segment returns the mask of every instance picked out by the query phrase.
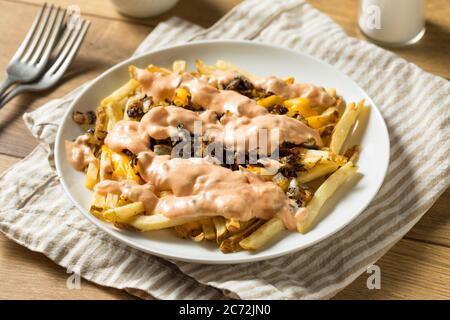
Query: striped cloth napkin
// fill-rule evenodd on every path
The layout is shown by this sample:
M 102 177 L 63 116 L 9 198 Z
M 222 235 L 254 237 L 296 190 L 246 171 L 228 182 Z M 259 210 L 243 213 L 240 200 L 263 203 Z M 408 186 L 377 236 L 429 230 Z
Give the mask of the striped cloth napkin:
M 247 299 L 298 299 L 329 298 L 350 283 L 379 258 L 416 223 L 450 184 L 450 83 L 442 78 L 429 74 L 395 55 L 371 44 L 347 36 L 337 24 L 302 0 L 248 0 L 239 5 L 212 27 L 207 30 L 175 18 L 161 24 L 148 36 L 137 50 L 136 54 L 170 44 L 203 39 L 246 39 L 285 46 L 312 55 L 333 65 L 356 81 L 373 99 L 385 118 L 390 135 L 391 149 L 391 161 L 387 176 L 381 189 L 369 207 L 354 221 L 338 233 L 314 246 L 297 253 L 271 260 L 248 264 L 230 265 L 204 265 L 165 260 L 133 249 L 112 238 L 87 221 L 74 207 L 64 193 L 54 170 L 52 149 L 59 122 L 64 112 L 81 88 L 60 99 L 51 101 L 36 111 L 24 115 L 25 122 L 40 144 L 30 155 L 1 176 L 0 213 L 0 230 L 10 238 L 32 250 L 41 252 L 60 265 L 78 272 L 84 278 L 102 285 L 123 289 L 143 298 L 182 299 L 242 298 Z

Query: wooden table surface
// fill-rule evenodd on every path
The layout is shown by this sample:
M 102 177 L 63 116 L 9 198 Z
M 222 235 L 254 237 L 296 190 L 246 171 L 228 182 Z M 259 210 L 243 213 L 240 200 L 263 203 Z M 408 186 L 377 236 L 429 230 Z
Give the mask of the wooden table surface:
M 236 0 L 183 0 L 171 11 L 158 18 L 139 20 L 126 17 L 116 12 L 109 1 L 73 0 L 52 0 L 51 2 L 64 6 L 79 5 L 81 12 L 91 20 L 92 26 L 76 60 L 62 82 L 57 87 L 43 93 L 22 95 L 11 102 L 0 112 L 0 173 L 25 156 L 38 144 L 25 127 L 21 117 L 23 112 L 33 110 L 51 99 L 59 97 L 129 56 L 146 35 L 161 21 L 174 14 L 204 27 L 210 26 L 240 1 Z M 381 270 L 381 290 L 367 290 L 366 283 L 368 274 L 364 274 L 335 297 L 341 299 L 450 299 L 450 190 L 447 190 L 420 222 L 377 263 Z M 69 290 L 66 286 L 67 274 L 65 269 L 58 266 L 41 254 L 31 252 L 0 235 L 0 299 L 129 299 L 134 297 L 122 291 L 98 286 L 83 280 L 79 290 Z M 427 34 L 421 42 L 411 47 L 394 50 L 397 54 L 428 71 L 445 78 L 450 79 L 450 8 L 448 0 L 427 0 Z M 44 1 L 38 0 L 0 1 L 0 70 L 3 70 L 25 35 L 39 7 Z M 309 2 L 330 16 L 343 27 L 349 35 L 362 38 L 357 26 L 357 0 L 309 0 Z

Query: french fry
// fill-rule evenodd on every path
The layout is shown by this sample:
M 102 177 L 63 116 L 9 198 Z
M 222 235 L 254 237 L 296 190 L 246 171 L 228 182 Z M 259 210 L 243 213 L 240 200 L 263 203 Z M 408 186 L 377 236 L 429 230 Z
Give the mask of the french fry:
M 107 105 L 111 103 L 116 103 L 131 95 L 135 92 L 136 88 L 141 84 L 136 80 L 131 78 L 128 82 L 119 88 L 110 95 L 102 100 L 102 104 L 103 106 Z
M 97 161 L 93 161 L 95 162 L 90 162 L 87 169 L 86 176 L 85 186 L 90 189 L 92 190 L 97 183 L 98 181 L 99 167 Z
M 173 72 L 177 74 L 181 74 L 185 72 L 186 72 L 186 61 L 184 60 L 175 60 L 173 63 L 172 68 Z
M 339 113 L 336 108 L 330 108 L 326 110 L 326 111 L 319 115 L 315 116 L 307 117 L 306 120 L 311 128 L 318 129 L 325 126 L 335 123 L 338 121 L 339 117 Z
M 350 162 L 348 162 L 329 177 L 325 181 L 316 191 L 312 199 L 308 204 L 306 208 L 299 218 L 297 224 L 297 230 L 301 233 L 305 233 L 309 231 L 317 222 L 320 210 L 328 199 L 331 198 L 338 188 L 342 186 L 349 178 L 357 173 L 357 168 Z
M 120 180 L 122 179 L 133 180 L 139 183 L 140 179 L 130 162 L 130 159 L 126 154 L 114 152 L 108 149 L 110 153 L 113 172 L 112 175 L 115 180 Z
M 170 70 L 165 68 L 154 66 L 156 65 L 149 64 L 145 69 L 146 71 L 153 72 L 157 72 L 163 74 L 170 74 L 173 72 Z M 138 81 L 137 78 L 137 67 L 133 65 L 131 65 L 128 67 L 128 71 L 130 78 L 136 81 Z
M 287 78 L 283 80 L 288 84 L 294 84 L 295 82 L 295 78 L 291 76 L 290 76 Z
M 339 168 L 339 164 L 336 163 L 336 162 L 324 160 L 325 161 L 321 161 L 316 165 L 307 171 L 302 171 L 297 174 L 297 178 L 300 183 L 306 183 L 322 177 L 335 171 Z
M 216 68 L 222 70 L 235 70 L 237 73 L 242 75 L 253 81 L 257 80 L 259 77 L 244 70 L 229 62 L 222 60 L 217 60 L 216 64 Z
M 279 172 L 273 177 L 272 181 L 277 185 L 284 191 L 286 191 L 289 185 L 289 179 L 288 179 L 280 172 Z
M 308 149 L 303 149 L 300 153 L 300 163 L 304 166 L 302 167 L 308 171 L 310 170 L 318 164 L 318 162 L 324 158 L 324 154 L 310 152 Z
M 104 209 L 106 200 L 106 196 L 99 193 L 95 192 L 91 203 L 89 211 L 95 216 L 98 218 L 103 219 L 102 213 Z
M 222 216 L 218 216 L 212 218 L 214 224 L 216 235 L 216 242 L 219 243 L 227 236 L 228 231 L 226 227 L 226 225 L 225 218 L 221 217 Z
M 264 167 L 248 165 L 246 169 L 251 172 L 260 176 L 263 180 L 267 181 L 271 181 L 274 176 L 274 172 Z
M 194 237 L 200 233 L 202 232 L 202 226 L 200 222 L 201 221 L 191 221 L 193 222 L 189 222 L 179 225 L 175 226 L 174 229 L 177 236 L 181 238 L 186 238 L 186 239 Z
M 145 212 L 145 208 L 143 202 L 134 202 L 123 206 L 119 206 L 111 209 L 106 210 L 103 214 L 106 220 L 113 222 L 126 222 L 132 217 Z
M 200 60 L 196 60 L 195 65 L 198 72 L 203 75 L 211 75 L 214 71 L 217 68 L 208 65 L 203 62 L 205 61 Z
M 128 221 L 128 224 L 139 230 L 144 231 L 151 231 L 169 228 L 184 224 L 185 223 L 200 219 L 197 217 L 169 218 L 164 215 L 160 214 L 154 214 L 152 215 L 139 215 L 132 218 Z
M 359 158 L 360 153 L 361 149 L 359 145 L 355 145 L 346 151 L 345 155 L 352 163 L 356 164 Z
M 94 133 L 98 141 L 102 141 L 105 138 L 107 129 L 107 121 L 108 121 L 106 112 L 104 107 L 103 106 L 99 106 L 96 110 L 96 112 L 95 133 Z
M 318 115 L 317 111 L 312 108 L 311 108 L 309 99 L 305 98 L 296 98 L 288 100 L 287 100 L 283 103 L 285 107 L 287 107 L 289 111 L 288 111 L 287 115 L 292 117 L 298 114 L 302 115 L 305 118 Z
M 271 107 L 278 104 L 283 104 L 283 100 L 280 96 L 276 95 L 272 95 L 258 100 L 257 103 L 259 105 L 266 108 Z
M 205 239 L 205 235 L 204 232 L 201 232 L 194 236 L 192 236 L 189 238 L 195 242 L 200 242 L 204 240 Z
M 239 231 L 241 227 L 240 225 L 240 221 L 236 219 L 232 219 L 232 218 L 230 219 L 226 219 L 226 228 L 228 231 L 233 233 Z
M 339 97 L 336 98 L 336 102 L 335 106 L 337 109 L 340 115 L 342 115 L 344 113 L 346 106 L 346 104 L 343 98 L 339 96 Z
M 108 118 L 107 124 L 106 127 L 107 131 L 111 131 L 115 125 L 118 121 L 122 120 L 123 116 L 123 110 L 120 110 L 120 109 L 115 102 L 109 102 L 105 107 L 106 114 Z
M 117 207 L 118 202 L 120 197 L 118 194 L 108 193 L 106 196 L 105 205 L 105 209 L 111 209 Z
M 265 223 L 247 237 L 240 241 L 239 244 L 243 249 L 250 250 L 257 250 L 263 247 L 274 238 L 278 235 L 285 230 L 283 222 L 278 218 L 274 217 Z
M 189 104 L 190 96 L 190 94 L 188 90 L 184 88 L 178 88 L 175 90 L 175 94 L 172 100 L 175 105 L 180 107 L 185 106 Z
M 358 106 L 354 103 L 349 104 L 345 110 L 342 116 L 336 125 L 333 133 L 331 137 L 330 150 L 337 154 L 341 154 L 343 146 L 346 140 L 354 126 L 357 120 L 362 106 L 364 102 L 363 101 L 358 104 Z
M 347 161 L 347 159 L 343 156 L 334 153 L 334 152 L 327 150 L 316 150 L 312 149 L 300 148 L 301 162 L 305 164 L 312 163 L 316 163 L 321 160 L 326 160 L 335 162 L 340 166 L 344 165 Z
M 207 218 L 200 221 L 205 239 L 210 240 L 215 240 L 216 238 L 216 236 L 214 224 L 211 218 Z
M 241 231 L 223 240 L 220 245 L 219 248 L 222 252 L 227 253 L 235 252 L 239 251 L 243 249 L 239 244 L 239 242 L 248 236 L 264 223 L 264 220 L 256 220 Z
M 333 97 L 336 97 L 336 89 L 334 88 L 327 88 L 325 89 L 328 94 Z
M 101 149 L 100 160 L 100 166 L 99 177 L 100 181 L 106 180 L 107 179 L 111 179 L 113 175 L 113 169 L 111 161 L 111 154 L 110 149 L 105 146 L 107 145 L 103 145 Z

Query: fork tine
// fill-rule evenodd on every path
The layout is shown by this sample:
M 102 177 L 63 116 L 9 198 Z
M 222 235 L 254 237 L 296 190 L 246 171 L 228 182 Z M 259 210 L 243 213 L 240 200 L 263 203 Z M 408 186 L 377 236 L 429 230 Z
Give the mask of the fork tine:
M 56 37 L 55 31 L 59 31 L 61 20 L 61 9 L 62 8 L 58 7 L 52 11 L 50 20 L 44 32 L 39 40 L 37 47 L 32 56 L 29 62 L 33 64 L 37 63 L 40 59 L 41 56 L 45 50 L 49 45 L 53 45 L 53 43 L 49 43 L 54 39 L 53 35 Z
M 67 69 L 74 58 L 77 52 L 80 47 L 90 25 L 90 22 L 86 20 L 83 20 L 78 32 L 73 31 L 72 35 L 65 47 L 49 71 L 49 74 L 58 74 L 58 76 L 62 76 Z
M 46 27 L 48 23 L 49 18 L 50 18 L 54 8 L 54 7 L 53 3 L 48 9 L 44 11 L 44 13 L 43 22 L 39 24 L 38 30 L 37 31 L 34 35 L 31 43 L 28 47 L 25 54 L 23 55 L 22 60 L 26 62 L 27 61 L 29 60 L 33 53 L 35 48 L 37 45 L 42 34 Z
M 66 14 L 66 10 L 62 10 L 59 7 L 58 9 L 54 24 L 52 25 L 51 32 L 46 34 L 46 39 L 41 41 L 41 45 L 39 49 L 35 54 L 31 62 L 32 63 L 39 61 L 38 64 L 45 64 L 47 63 L 53 49 L 56 41 L 60 33 L 64 20 Z
M 47 6 L 47 3 L 44 3 L 35 18 L 25 38 L 17 50 L 12 59 L 13 60 L 18 59 L 21 57 L 25 50 L 28 46 L 37 28 L 41 21 L 41 19 L 45 10 Z
M 56 58 L 59 57 L 62 52 L 66 46 L 67 40 L 68 42 L 73 30 L 76 30 L 73 28 L 69 28 L 68 29 L 67 24 L 64 28 L 63 34 L 57 44 L 55 50 L 56 54 L 55 55 Z
M 57 49 L 56 48 L 57 55 L 56 53 L 56 58 L 52 65 L 46 73 L 49 74 L 53 74 L 59 67 L 64 61 L 64 60 L 73 44 L 81 28 L 77 30 L 76 28 L 68 28 L 66 25 L 65 41 L 64 43 L 60 42 Z M 84 21 L 80 22 L 83 23 Z

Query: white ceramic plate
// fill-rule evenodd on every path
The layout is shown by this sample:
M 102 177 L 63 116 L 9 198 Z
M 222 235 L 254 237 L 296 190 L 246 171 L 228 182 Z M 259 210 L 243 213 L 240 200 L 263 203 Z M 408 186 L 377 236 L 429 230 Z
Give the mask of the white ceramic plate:
M 199 263 L 218 264 L 225 264 L 249 262 L 273 258 L 308 247 L 330 236 L 348 224 L 363 211 L 376 194 L 382 183 L 387 170 L 389 159 L 389 139 L 385 123 L 380 113 L 366 93 L 354 82 L 335 68 L 313 57 L 283 48 L 251 42 L 221 41 L 208 41 L 169 47 L 127 60 L 110 69 L 93 81 L 69 107 L 57 134 L 55 150 L 57 170 L 66 193 L 80 211 L 92 222 L 115 238 L 133 247 L 152 254 L 173 259 Z M 208 63 L 214 64 L 217 59 L 227 60 L 250 72 L 262 76 L 275 75 L 281 77 L 294 76 L 298 82 L 309 82 L 325 87 L 334 87 L 348 101 L 358 101 L 365 98 L 367 103 L 373 106 L 366 130 L 360 139 L 362 151 L 358 165 L 363 177 L 343 192 L 339 192 L 325 209 L 327 215 L 315 228 L 305 235 L 294 232 L 288 232 L 272 245 L 257 253 L 245 252 L 222 254 L 213 243 L 197 243 L 177 238 L 170 230 L 145 233 L 120 230 L 95 218 L 87 211 L 93 194 L 84 187 L 85 174 L 75 171 L 65 159 L 64 141 L 73 139 L 83 132 L 71 119 L 71 115 L 74 110 L 82 111 L 93 110 L 101 100 L 123 84 L 129 79 L 127 68 L 131 64 L 142 67 L 152 64 L 169 67 L 175 59 L 185 59 L 192 69 L 196 59 L 201 59 Z

